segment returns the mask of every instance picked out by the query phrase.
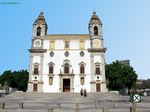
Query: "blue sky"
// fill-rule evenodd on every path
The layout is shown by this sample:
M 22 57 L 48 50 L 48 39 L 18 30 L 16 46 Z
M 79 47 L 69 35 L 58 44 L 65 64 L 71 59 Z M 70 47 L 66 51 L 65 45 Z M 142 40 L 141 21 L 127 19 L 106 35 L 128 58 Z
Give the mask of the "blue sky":
M 88 34 L 88 24 L 94 9 L 96 10 L 97 14 L 101 20 L 103 24 L 103 31 L 104 45 L 107 49 L 105 56 L 106 63 L 110 63 L 116 60 L 130 59 L 131 65 L 134 69 L 138 75 L 138 78 L 143 79 L 150 78 L 149 67 L 150 69 L 150 54 L 149 50 L 150 46 L 150 0 L 43 0 L 39 1 L 35 0 L 0 0 L 0 36 L 0 49 L 1 53 L 0 58 L 0 75 L 6 70 L 15 70 L 28 69 L 29 63 L 29 54 L 28 50 L 31 46 L 32 28 L 33 23 L 38 16 L 41 10 L 43 11 L 48 25 L 48 34 Z M 8 4 L 8 2 L 15 2 L 18 4 Z

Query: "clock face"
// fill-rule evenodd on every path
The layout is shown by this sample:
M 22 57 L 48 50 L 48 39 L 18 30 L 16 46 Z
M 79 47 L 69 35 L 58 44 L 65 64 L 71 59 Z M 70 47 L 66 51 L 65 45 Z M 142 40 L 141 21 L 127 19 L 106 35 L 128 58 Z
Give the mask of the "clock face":
M 36 48 L 37 47 L 40 47 L 41 45 L 41 40 L 35 40 L 34 44 Z
M 99 46 L 100 45 L 100 41 L 97 39 L 93 40 L 94 47 L 95 46 Z

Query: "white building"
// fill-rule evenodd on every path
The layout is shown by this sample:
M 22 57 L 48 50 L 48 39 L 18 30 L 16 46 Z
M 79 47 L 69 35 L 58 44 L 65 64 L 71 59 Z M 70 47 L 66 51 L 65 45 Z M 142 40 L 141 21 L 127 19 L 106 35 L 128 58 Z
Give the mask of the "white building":
M 32 46 L 30 50 L 29 48 L 30 56 L 29 81 L 28 84 L 28 92 L 54 92 L 80 92 L 81 88 L 87 90 L 87 92 L 106 92 L 107 90 L 106 86 L 105 69 L 105 54 L 106 48 L 104 48 L 103 44 L 102 23 L 94 11 L 89 23 L 89 34 L 47 34 L 48 26 L 43 15 L 42 11 L 35 21 L 33 25 Z

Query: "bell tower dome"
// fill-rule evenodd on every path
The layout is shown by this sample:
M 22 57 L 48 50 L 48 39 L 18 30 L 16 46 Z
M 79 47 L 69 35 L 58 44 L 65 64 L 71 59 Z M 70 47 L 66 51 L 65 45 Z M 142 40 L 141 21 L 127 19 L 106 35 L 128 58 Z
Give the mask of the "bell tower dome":
M 94 11 L 92 16 L 91 17 L 90 21 L 89 22 L 89 34 L 92 36 L 97 36 L 101 37 L 102 35 L 101 36 L 102 30 L 102 23 L 98 16 L 97 16 L 95 11 Z
M 103 40 L 102 27 L 102 23 L 98 16 L 97 16 L 95 11 L 94 11 L 89 22 L 89 32 L 91 39 L 91 48 L 103 48 Z
M 40 12 L 40 13 L 38 17 L 35 21 L 33 25 L 33 35 L 31 36 L 36 37 L 43 36 L 47 35 L 47 31 L 48 27 L 46 21 L 44 17 L 43 12 Z

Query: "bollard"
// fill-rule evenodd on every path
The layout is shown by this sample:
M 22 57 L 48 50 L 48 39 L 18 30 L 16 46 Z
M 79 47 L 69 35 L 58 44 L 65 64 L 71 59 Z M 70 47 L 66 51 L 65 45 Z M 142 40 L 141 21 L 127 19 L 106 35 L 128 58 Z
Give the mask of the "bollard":
M 103 112 L 108 112 L 108 108 L 106 107 L 104 107 L 102 111 Z
M 56 112 L 60 112 L 61 107 L 61 103 L 57 103 L 57 107 Z
M 113 102 L 113 108 L 115 109 L 117 106 L 115 102 Z
M 96 100 L 95 102 L 95 110 L 97 110 L 98 109 L 97 102 Z
M 130 112 L 136 112 L 136 107 L 135 106 L 131 106 L 130 108 Z
M 79 105 L 79 103 L 76 103 L 76 112 L 80 112 Z
M 22 109 L 23 109 L 23 102 L 19 103 L 19 108 Z
M 0 102 L 0 109 L 4 109 L 5 105 L 5 103 L 4 102 Z
M 57 103 L 57 108 L 61 109 L 61 103 Z
M 48 112 L 53 112 L 53 108 L 48 108 Z
M 136 107 L 136 102 L 133 101 L 132 104 L 133 107 Z

